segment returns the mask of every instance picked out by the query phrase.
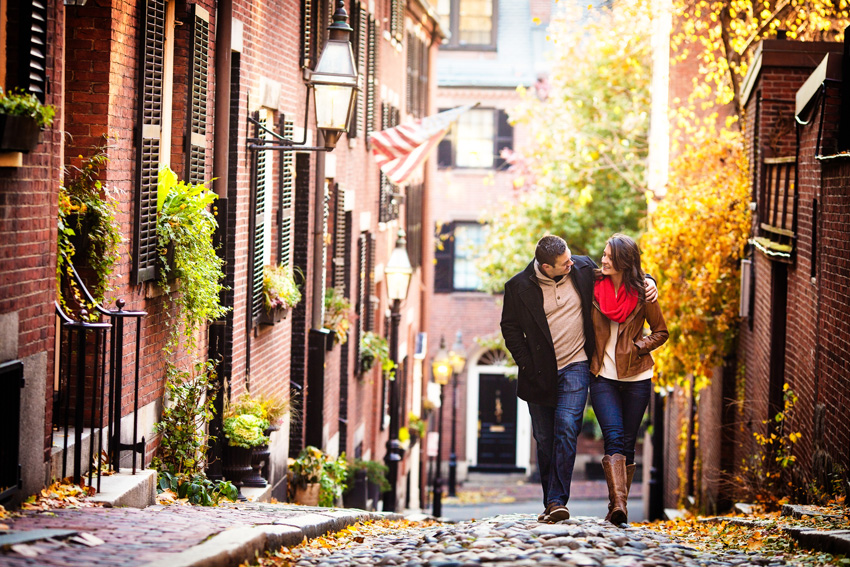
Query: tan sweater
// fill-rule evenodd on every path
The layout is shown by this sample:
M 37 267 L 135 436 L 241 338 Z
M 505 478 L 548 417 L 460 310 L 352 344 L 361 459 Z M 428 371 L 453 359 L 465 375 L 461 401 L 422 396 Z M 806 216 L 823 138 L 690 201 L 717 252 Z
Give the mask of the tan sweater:
M 538 283 L 543 293 L 544 310 L 552 337 L 557 360 L 558 370 L 572 363 L 587 360 L 584 349 L 585 341 L 583 326 L 583 318 L 580 297 L 569 275 L 564 276 L 557 282 L 547 276 L 541 271 L 535 260 L 535 269 Z

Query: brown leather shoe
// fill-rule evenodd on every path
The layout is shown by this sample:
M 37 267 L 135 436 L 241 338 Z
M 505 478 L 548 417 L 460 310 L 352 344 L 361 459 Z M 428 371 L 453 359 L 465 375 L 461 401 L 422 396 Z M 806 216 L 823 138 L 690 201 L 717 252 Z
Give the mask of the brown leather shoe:
M 545 512 L 547 518 L 545 521 L 549 523 L 556 523 L 560 521 L 570 519 L 570 514 L 567 507 L 557 502 L 550 503 Z
M 537 521 L 541 523 L 545 523 L 548 522 L 549 517 L 546 510 L 545 510 L 537 516 Z
M 627 484 L 626 458 L 623 454 L 616 454 L 612 455 L 606 455 L 602 460 L 603 468 L 606 478 L 609 494 L 609 512 L 605 519 L 616 525 L 628 523 L 627 502 L 628 489 Z

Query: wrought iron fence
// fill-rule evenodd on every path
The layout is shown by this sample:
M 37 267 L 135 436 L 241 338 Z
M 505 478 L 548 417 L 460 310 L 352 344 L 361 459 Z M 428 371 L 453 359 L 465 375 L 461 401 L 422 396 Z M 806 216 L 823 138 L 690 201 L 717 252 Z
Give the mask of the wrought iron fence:
M 116 473 L 120 468 L 122 451 L 130 450 L 132 454 L 132 474 L 138 470 L 138 454 L 142 455 L 141 468 L 144 468 L 145 438 L 139 438 L 138 422 L 141 339 L 141 320 L 147 313 L 143 311 L 124 311 L 125 301 L 119 298 L 115 310 L 107 309 L 95 302 L 76 270 L 71 267 L 72 274 L 88 305 L 94 306 L 95 318 L 85 309 L 81 309 L 76 319 L 57 302 L 55 306 L 58 322 L 58 358 L 53 399 L 53 427 L 60 435 L 63 445 L 61 477 L 69 476 L 68 462 L 70 441 L 73 436 L 73 458 L 71 476 L 79 484 L 87 475 L 89 487 L 97 476 L 96 490 L 100 491 L 103 466 L 111 467 Z M 133 430 L 131 443 L 122 443 L 122 403 L 125 385 L 124 372 L 125 321 L 135 319 L 135 359 L 133 365 Z M 84 458 L 84 437 L 88 433 L 88 455 Z

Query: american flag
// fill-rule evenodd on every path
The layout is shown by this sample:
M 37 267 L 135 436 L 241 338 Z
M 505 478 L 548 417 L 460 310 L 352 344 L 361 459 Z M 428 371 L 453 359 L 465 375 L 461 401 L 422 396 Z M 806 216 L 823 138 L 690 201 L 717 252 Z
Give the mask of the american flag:
M 381 169 L 392 183 L 397 185 L 404 182 L 416 167 L 420 165 L 448 131 L 452 123 L 465 112 L 478 105 L 478 103 L 457 107 L 413 122 L 370 134 L 372 153 Z

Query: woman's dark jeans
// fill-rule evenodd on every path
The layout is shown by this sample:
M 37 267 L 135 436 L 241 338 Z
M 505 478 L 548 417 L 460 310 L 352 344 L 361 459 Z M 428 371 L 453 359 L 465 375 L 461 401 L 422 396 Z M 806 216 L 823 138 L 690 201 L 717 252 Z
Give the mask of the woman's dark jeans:
M 625 455 L 627 464 L 634 464 L 635 448 L 638 431 L 652 393 L 652 379 L 630 382 L 626 382 L 594 376 L 590 382 L 590 393 L 592 405 L 604 437 L 605 455 L 621 454 Z

